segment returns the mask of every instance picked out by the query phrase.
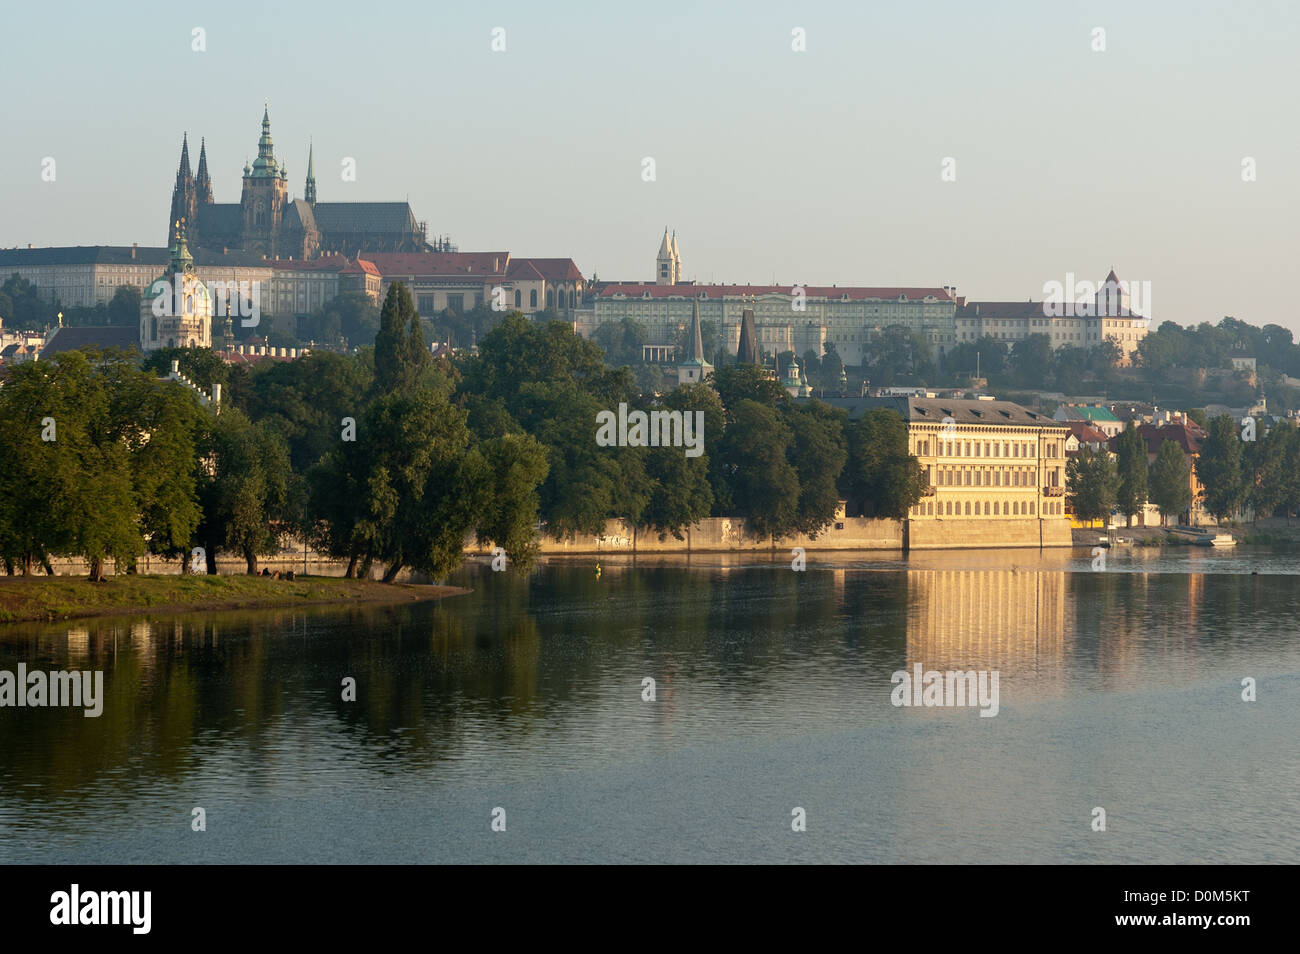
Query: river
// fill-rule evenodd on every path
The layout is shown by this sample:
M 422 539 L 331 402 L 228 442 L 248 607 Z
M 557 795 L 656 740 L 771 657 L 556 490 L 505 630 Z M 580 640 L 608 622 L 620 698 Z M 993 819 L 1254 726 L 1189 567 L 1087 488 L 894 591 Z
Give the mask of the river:
M 450 580 L 475 592 L 445 601 L 387 607 L 160 615 L 0 627 L 0 669 L 103 670 L 105 701 L 98 719 L 73 708 L 0 708 L 0 862 L 694 862 L 1179 863 L 1300 861 L 1300 637 L 1300 551 L 1241 546 L 1236 549 L 1110 550 L 1100 571 L 1086 550 L 811 555 L 805 572 L 767 556 L 615 557 L 550 559 L 528 578 L 469 565 Z M 998 713 L 981 717 L 979 707 L 894 706 L 892 673 L 922 669 L 998 672 Z M 343 700 L 347 678 L 356 680 L 356 701 Z M 1254 680 L 1256 701 L 1243 701 L 1245 679 Z M 191 830 L 199 807 L 207 830 Z

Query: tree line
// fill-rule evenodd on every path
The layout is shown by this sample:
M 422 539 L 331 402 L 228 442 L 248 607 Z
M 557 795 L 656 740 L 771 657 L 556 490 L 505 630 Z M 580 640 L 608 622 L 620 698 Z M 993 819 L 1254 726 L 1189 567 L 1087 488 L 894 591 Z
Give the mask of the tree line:
M 373 346 L 350 354 L 315 352 L 292 361 L 262 362 L 250 372 L 203 349 L 162 350 L 142 359 L 130 352 L 69 352 L 7 368 L 0 407 L 0 555 L 8 572 L 30 573 L 56 556 L 83 556 L 99 580 L 109 564 L 129 572 L 146 552 L 190 564 L 197 546 L 214 574 L 218 551 L 239 554 L 252 574 L 285 533 L 296 534 L 361 576 L 380 563 L 389 581 L 407 567 L 441 579 L 459 564 L 467 534 L 503 547 L 515 566 L 526 567 L 535 559 L 539 531 L 557 538 L 602 531 L 611 517 L 680 539 L 688 526 L 709 515 L 742 518 L 754 536 L 820 533 L 834 519 L 841 497 L 867 516 L 903 518 L 925 490 L 924 476 L 908 450 L 906 426 L 893 411 L 875 410 L 856 422 L 822 402 L 794 400 L 756 366 L 720 366 L 711 384 L 681 386 L 662 395 L 640 388 L 628 367 L 609 368 L 601 347 L 576 335 L 568 324 L 508 313 L 482 335 L 476 355 L 460 351 L 453 360 L 432 357 L 408 289 L 395 282 L 384 301 Z M 597 414 L 624 402 L 634 409 L 700 411 L 705 416 L 704 454 L 687 458 L 680 447 L 600 447 L 595 440 Z M 159 377 L 174 359 L 201 389 L 222 384 L 221 412 L 201 404 L 190 389 Z
M 1085 520 L 1107 519 L 1114 511 L 1131 521 L 1148 502 L 1157 506 L 1164 521 L 1188 512 L 1193 502 L 1191 475 L 1195 473 L 1204 510 L 1220 522 L 1250 507 L 1256 519 L 1300 512 L 1300 433 L 1292 421 L 1282 421 L 1266 431 L 1257 420 L 1245 425 L 1224 414 L 1208 420 L 1204 439 L 1194 461 L 1173 438 L 1162 441 L 1152 460 L 1146 442 L 1131 422 L 1117 438 L 1114 455 L 1083 446 L 1067 466 L 1067 485 L 1075 516 Z

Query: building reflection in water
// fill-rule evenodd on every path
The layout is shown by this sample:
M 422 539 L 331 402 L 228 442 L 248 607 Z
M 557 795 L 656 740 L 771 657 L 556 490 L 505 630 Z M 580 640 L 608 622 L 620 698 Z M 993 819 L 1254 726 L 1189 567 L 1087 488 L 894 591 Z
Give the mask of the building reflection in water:
M 1066 573 L 1052 570 L 925 569 L 908 571 L 909 607 L 907 634 L 907 666 L 922 663 L 927 670 L 999 670 L 1004 679 L 1023 673 L 1055 682 L 1061 678 L 1066 647 L 1065 615 Z

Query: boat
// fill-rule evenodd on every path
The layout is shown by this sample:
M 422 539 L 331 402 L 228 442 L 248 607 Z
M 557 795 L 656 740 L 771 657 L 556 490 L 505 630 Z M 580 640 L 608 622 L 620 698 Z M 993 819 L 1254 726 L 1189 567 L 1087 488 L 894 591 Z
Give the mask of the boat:
M 1231 534 L 1219 532 L 1211 528 L 1182 526 L 1167 530 L 1171 537 L 1199 546 L 1208 546 L 1224 548 L 1236 546 L 1236 540 Z

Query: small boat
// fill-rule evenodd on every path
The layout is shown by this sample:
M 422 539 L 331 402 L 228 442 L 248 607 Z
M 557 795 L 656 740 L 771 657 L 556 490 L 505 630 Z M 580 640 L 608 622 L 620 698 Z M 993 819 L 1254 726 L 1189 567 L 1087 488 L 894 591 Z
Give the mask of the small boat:
M 1171 537 L 1199 546 L 1226 547 L 1232 547 L 1236 545 L 1236 540 L 1231 534 L 1219 532 L 1209 528 L 1197 527 L 1179 526 L 1168 531 Z

